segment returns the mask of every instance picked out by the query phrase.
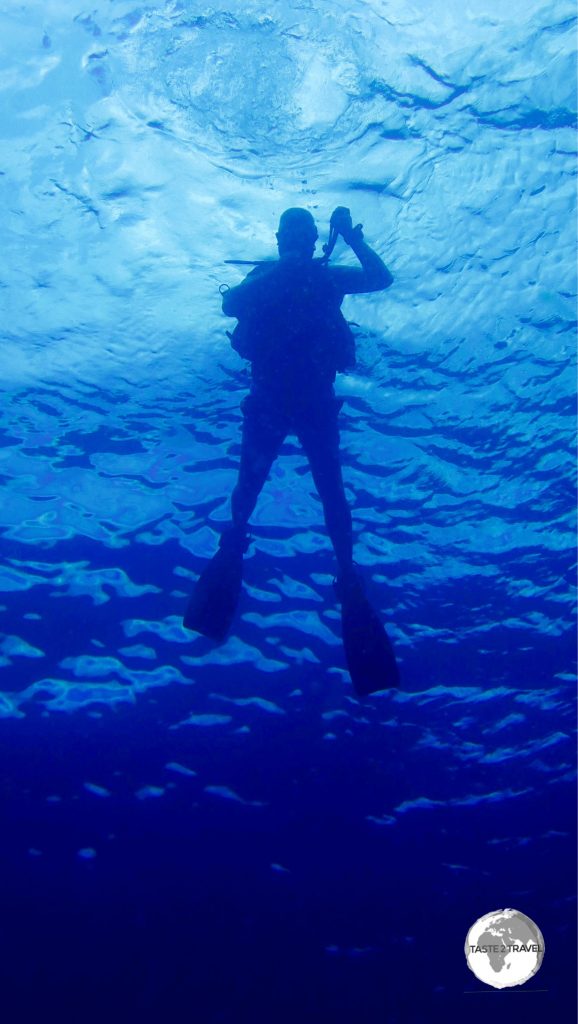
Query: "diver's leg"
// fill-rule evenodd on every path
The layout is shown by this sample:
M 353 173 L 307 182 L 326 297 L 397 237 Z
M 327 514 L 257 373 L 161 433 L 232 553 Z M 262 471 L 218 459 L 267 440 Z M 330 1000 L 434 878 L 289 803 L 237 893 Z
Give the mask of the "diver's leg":
M 300 423 L 298 435 L 308 459 L 316 488 L 323 505 L 326 527 L 333 546 L 341 574 L 349 576 L 353 571 L 353 547 L 352 520 L 344 489 L 339 449 L 339 433 L 337 421 L 337 413 L 341 403 L 334 401 L 324 409 L 317 409 L 315 415 Z
M 232 523 L 222 532 L 218 550 L 205 567 L 193 590 L 184 618 L 185 627 L 200 633 L 217 642 L 224 640 L 231 628 L 242 587 L 243 555 L 248 546 L 247 524 L 274 459 L 285 436 L 283 421 L 279 417 L 263 415 L 263 411 L 256 402 L 247 402 L 244 407 L 244 419 L 239 476 L 232 498 Z
M 324 407 L 320 405 L 299 432 L 299 437 L 307 455 L 315 483 L 323 504 L 326 524 L 339 565 L 335 591 L 341 606 L 342 633 L 347 665 L 356 693 L 360 696 L 399 686 L 399 672 L 391 642 L 376 611 L 366 596 L 363 580 L 352 561 L 352 528 L 351 515 L 344 491 L 339 453 L 339 440 L 337 420 L 338 403 Z
M 231 498 L 233 527 L 235 532 L 245 534 L 248 522 L 253 512 L 259 495 L 268 477 L 272 465 L 287 433 L 287 425 L 284 420 L 248 396 L 244 403 L 243 413 L 244 417 L 241 447 L 241 455 L 238 479 Z

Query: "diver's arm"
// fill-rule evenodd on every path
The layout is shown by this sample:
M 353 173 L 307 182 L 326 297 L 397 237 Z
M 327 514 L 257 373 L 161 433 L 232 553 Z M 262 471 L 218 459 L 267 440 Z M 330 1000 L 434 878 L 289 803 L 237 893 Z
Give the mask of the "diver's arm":
M 331 274 L 343 294 L 377 291 L 387 289 L 393 282 L 393 278 L 390 272 L 376 252 L 365 243 L 361 223 L 354 227 L 349 209 L 344 207 L 337 207 L 331 217 L 331 228 L 334 235 L 341 234 L 346 244 L 350 246 L 361 264 L 361 269 L 342 267 L 331 267 Z
M 361 263 L 361 269 L 335 266 L 330 268 L 331 274 L 340 290 L 345 294 L 360 293 L 384 290 L 391 286 L 393 279 L 392 275 L 381 258 L 364 240 L 360 229 L 355 227 L 345 239 Z

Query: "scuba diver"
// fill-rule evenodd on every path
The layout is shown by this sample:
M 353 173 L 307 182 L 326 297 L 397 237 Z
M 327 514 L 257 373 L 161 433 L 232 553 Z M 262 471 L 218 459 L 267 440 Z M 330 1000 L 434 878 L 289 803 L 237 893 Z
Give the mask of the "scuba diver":
M 399 685 L 399 677 L 391 643 L 367 597 L 353 558 L 352 520 L 344 489 L 339 452 L 338 413 L 343 403 L 336 398 L 333 386 L 336 374 L 355 364 L 354 337 L 340 309 L 345 295 L 386 290 L 393 282 L 392 276 L 380 257 L 364 240 L 361 223 L 354 227 L 349 210 L 339 206 L 331 216 L 329 241 L 321 258 L 313 258 L 318 233 L 313 216 L 303 208 L 290 208 L 282 214 L 276 236 L 279 260 L 260 261 L 237 287 L 223 288 L 223 313 L 239 320 L 230 338 L 232 347 L 252 365 L 251 390 L 242 402 L 243 424 L 239 473 L 231 500 L 232 522 L 222 533 L 218 550 L 196 583 L 184 620 L 185 626 L 216 641 L 224 640 L 230 628 L 241 590 L 243 555 L 249 545 L 248 524 L 264 483 L 287 435 L 295 433 L 306 455 L 323 508 L 326 526 L 339 566 L 334 590 L 341 605 L 343 639 L 347 663 L 356 692 L 363 695 Z M 339 234 L 356 255 L 361 267 L 329 265 L 329 259 Z

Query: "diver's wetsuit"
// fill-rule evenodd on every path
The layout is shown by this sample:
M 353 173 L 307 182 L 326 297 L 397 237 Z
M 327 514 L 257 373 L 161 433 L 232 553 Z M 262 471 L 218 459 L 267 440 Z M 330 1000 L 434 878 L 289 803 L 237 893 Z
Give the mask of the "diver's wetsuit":
M 344 571 L 352 564 L 352 522 L 344 491 L 339 454 L 338 412 L 342 404 L 335 396 L 333 386 L 336 372 L 354 364 L 353 336 L 339 309 L 345 293 L 336 270 L 317 260 L 289 264 L 281 262 L 257 267 L 244 280 L 251 283 L 253 291 L 243 310 L 238 311 L 239 323 L 232 337 L 233 347 L 252 363 L 252 387 L 242 406 L 244 419 L 239 477 L 232 498 L 233 524 L 244 532 L 272 465 L 286 436 L 295 433 L 305 451 L 324 510 L 325 522 L 340 566 Z

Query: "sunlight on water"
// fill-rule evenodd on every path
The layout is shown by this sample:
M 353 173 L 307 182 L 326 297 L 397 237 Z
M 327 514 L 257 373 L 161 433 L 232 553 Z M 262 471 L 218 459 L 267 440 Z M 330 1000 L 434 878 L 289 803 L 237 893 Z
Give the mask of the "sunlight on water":
M 493 764 L 518 760 L 517 734 L 534 715 L 544 736 L 525 750 L 541 757 L 539 771 L 567 771 L 566 734 L 555 728 L 569 708 L 573 626 L 568 572 L 574 546 L 573 495 L 575 244 L 574 32 L 572 4 L 445 4 L 433 20 L 423 4 L 358 2 L 354 4 L 232 4 L 222 11 L 173 2 L 149 7 L 98 2 L 90 11 L 57 2 L 8 8 L 1 19 L 11 49 L 3 75 L 3 227 L 4 387 L 1 468 L 6 496 L 0 517 L 6 553 L 0 577 L 8 615 L 0 653 L 5 670 L 1 715 L 19 717 L 33 705 L 50 713 L 136 701 L 146 691 L 177 684 L 191 687 L 190 718 L 170 724 L 249 730 L 264 712 L 292 714 L 302 705 L 294 686 L 323 687 L 326 711 L 344 711 L 324 737 L 338 740 L 359 723 L 344 667 L 331 583 L 333 568 L 321 513 L 302 453 L 292 444 L 275 467 L 257 510 L 243 607 L 231 640 L 217 650 L 182 630 L 182 612 L 191 584 L 225 520 L 239 452 L 239 404 L 248 382 L 246 367 L 229 346 L 217 286 L 240 281 L 241 271 L 223 261 L 272 256 L 278 213 L 288 205 L 305 205 L 317 218 L 324 240 L 332 207 L 345 202 L 393 271 L 395 283 L 387 295 L 348 297 L 344 312 L 357 325 L 358 367 L 340 380 L 345 477 L 357 532 L 356 558 L 367 571 L 399 652 L 408 691 L 378 699 L 370 724 L 379 731 L 398 704 L 412 704 L 423 746 L 451 747 L 454 758 Z M 464 714 L 476 699 L 492 707 L 500 742 Z M 418 715 L 424 697 L 457 717 L 430 732 Z M 433 795 L 405 802 L 388 814 L 438 804 Z M 538 701 L 516 714 L 520 690 L 534 691 Z M 509 800 L 527 789 L 510 781 L 500 793 Z M 23 617 L 12 621 L 7 608 L 20 597 Z

